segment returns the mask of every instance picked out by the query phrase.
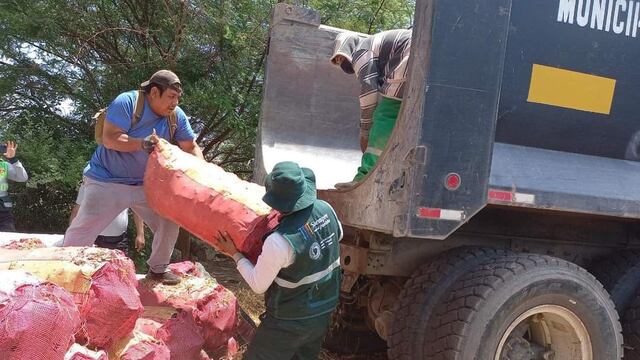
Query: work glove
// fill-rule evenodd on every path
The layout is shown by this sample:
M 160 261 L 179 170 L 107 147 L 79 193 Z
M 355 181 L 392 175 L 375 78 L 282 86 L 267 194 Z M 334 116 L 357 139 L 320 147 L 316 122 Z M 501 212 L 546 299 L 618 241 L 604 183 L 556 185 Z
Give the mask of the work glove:
M 153 129 L 153 133 L 150 135 L 144 138 L 142 142 L 142 148 L 149 153 L 151 153 L 152 152 L 159 141 L 159 139 L 156 133 L 155 129 Z

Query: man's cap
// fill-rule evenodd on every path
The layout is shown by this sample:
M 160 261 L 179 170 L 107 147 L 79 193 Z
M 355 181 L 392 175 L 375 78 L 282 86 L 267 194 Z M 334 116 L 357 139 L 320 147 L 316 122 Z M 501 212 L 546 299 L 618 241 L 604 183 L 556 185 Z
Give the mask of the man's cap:
M 177 75 L 173 72 L 169 70 L 160 70 L 152 75 L 150 79 L 140 84 L 140 86 L 144 88 L 151 84 L 156 84 L 160 85 L 164 87 L 170 87 L 177 84 L 181 88 L 181 83 Z
M 280 162 L 274 166 L 273 170 L 265 179 L 266 194 L 263 196 L 262 200 L 271 207 L 283 213 L 288 213 L 301 210 L 313 205 L 317 198 L 316 189 L 316 181 L 315 176 L 312 170 L 307 168 L 301 168 L 296 162 Z

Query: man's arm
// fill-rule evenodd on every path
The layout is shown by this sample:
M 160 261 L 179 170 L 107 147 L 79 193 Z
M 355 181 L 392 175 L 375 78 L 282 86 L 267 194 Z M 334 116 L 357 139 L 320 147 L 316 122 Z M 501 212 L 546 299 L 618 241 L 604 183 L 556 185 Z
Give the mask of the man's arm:
M 273 233 L 266 238 L 260 255 L 255 266 L 247 259 L 243 257 L 237 260 L 237 269 L 251 288 L 256 294 L 263 294 L 269 288 L 276 278 L 281 269 L 290 265 L 293 261 L 293 249 L 289 243 L 278 233 Z
M 261 254 L 259 257 L 255 266 L 238 251 L 231 237 L 226 233 L 220 233 L 213 244 L 217 251 L 221 252 L 231 257 L 236 261 L 237 269 L 254 292 L 258 294 L 264 293 L 272 284 L 280 270 L 292 264 L 294 259 L 294 254 L 293 249 L 286 239 L 276 232 L 267 237 L 263 245 Z
M 144 139 L 131 137 L 123 130 L 109 121 L 105 119 L 103 128 L 102 141 L 104 146 L 109 149 L 124 152 L 134 152 L 143 150 L 143 143 Z
M 7 147 L 7 151 L 3 154 L 9 163 L 8 170 L 7 179 L 18 182 L 25 182 L 29 179 L 26 171 L 20 161 L 15 158 L 18 145 L 15 141 L 9 141 L 6 143 Z
M 132 213 L 135 225 L 136 230 L 135 245 L 136 250 L 140 251 L 144 248 L 145 244 L 145 233 L 144 222 L 142 218 L 134 211 L 132 211 Z
M 379 82 L 378 63 L 374 51 L 362 49 L 354 54 L 353 65 L 357 77 L 361 84 L 361 89 L 359 99 L 361 113 L 360 118 L 360 143 L 362 152 L 365 152 L 368 142 L 368 137 L 372 124 L 373 118 L 373 114 L 378 103 Z
M 178 143 L 179 147 L 184 151 L 193 155 L 203 160 L 204 160 L 203 154 L 201 149 L 197 143 L 196 144 L 195 138 L 194 140 L 180 141 Z
M 12 159 L 8 159 L 9 163 L 8 175 L 8 179 L 17 182 L 26 182 L 28 179 L 28 175 L 26 171 L 21 162 L 13 158 Z
M 373 124 L 373 115 L 378 103 L 378 90 L 370 90 L 369 85 L 362 85 L 361 94 L 359 99 L 361 112 L 359 128 L 359 138 L 361 150 L 364 154 L 368 146 L 368 140 L 371 128 Z

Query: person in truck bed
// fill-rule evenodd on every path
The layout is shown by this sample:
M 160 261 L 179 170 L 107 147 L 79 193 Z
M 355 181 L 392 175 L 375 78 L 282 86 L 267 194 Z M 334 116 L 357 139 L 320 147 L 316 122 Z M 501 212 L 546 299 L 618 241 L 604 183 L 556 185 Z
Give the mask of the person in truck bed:
M 343 235 L 342 227 L 332 207 L 316 197 L 315 176 L 311 170 L 292 162 L 283 162 L 276 165 L 265 181 L 267 191 L 262 200 L 283 215 L 274 232 L 266 236 L 261 253 L 255 265 L 239 253 L 233 241 L 227 233 L 220 234 L 214 246 L 221 252 L 233 258 L 236 262 L 238 270 L 253 291 L 259 294 L 265 293 L 266 311 L 261 317 L 262 321 L 243 358 L 249 360 L 317 359 L 326 332 L 330 324 L 331 316 L 337 305 L 341 278 L 339 243 Z
M 354 186 L 360 181 L 372 170 L 383 151 L 392 132 L 396 122 L 404 94 L 407 71 L 407 65 L 410 53 L 412 31 L 399 29 L 386 31 L 367 37 L 354 33 L 344 32 L 337 36 L 331 61 L 335 65 L 340 67 L 346 74 L 354 74 L 361 84 L 361 90 L 359 99 L 361 112 L 360 121 L 360 148 L 363 153 L 359 167 L 353 181 L 345 183 L 339 183 L 334 186 L 338 189 L 347 189 Z
M 12 141 L 8 141 L 3 147 L 5 151 L 1 153 L 0 164 L 0 231 L 15 232 L 15 220 L 12 212 L 13 206 L 13 202 L 8 192 L 9 186 L 8 181 L 25 182 L 29 179 L 26 171 L 21 163 L 16 157 L 17 144 Z

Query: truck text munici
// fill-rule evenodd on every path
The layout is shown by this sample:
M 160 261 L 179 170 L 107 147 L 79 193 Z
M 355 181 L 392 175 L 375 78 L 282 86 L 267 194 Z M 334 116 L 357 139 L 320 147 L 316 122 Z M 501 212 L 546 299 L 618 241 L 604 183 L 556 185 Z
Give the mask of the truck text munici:
M 559 0 L 557 21 L 570 24 L 575 24 L 579 26 L 631 37 L 637 37 L 639 32 L 640 8 L 640 1 L 622 0 Z

